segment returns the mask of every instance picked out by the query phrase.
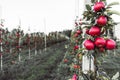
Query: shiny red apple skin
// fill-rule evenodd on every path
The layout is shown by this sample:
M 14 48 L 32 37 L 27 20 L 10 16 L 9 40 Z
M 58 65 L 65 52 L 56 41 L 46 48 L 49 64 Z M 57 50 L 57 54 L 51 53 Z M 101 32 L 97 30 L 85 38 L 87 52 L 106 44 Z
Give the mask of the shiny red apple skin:
M 95 26 L 91 27 L 89 31 L 89 35 L 94 36 L 99 36 L 101 32 L 101 29 L 99 27 Z
M 116 47 L 116 42 L 115 41 L 111 39 L 107 39 L 106 42 L 106 49 L 111 50 L 115 49 Z
M 76 32 L 77 34 L 81 34 L 83 32 L 81 30 L 77 30 Z
M 90 40 L 85 40 L 84 45 L 84 47 L 88 50 L 93 50 L 95 46 L 94 47 L 94 43 Z
M 100 52 L 104 52 L 105 50 L 106 49 L 102 47 L 100 48 L 99 49 Z
M 104 16 L 99 16 L 97 20 L 97 25 L 104 26 L 107 24 L 107 18 Z
M 105 6 L 104 2 L 96 2 L 94 6 L 94 11 L 97 12 L 104 8 L 105 8 Z
M 80 46 L 76 45 L 74 46 L 74 50 L 76 50 L 80 48 L 78 47 Z
M 74 37 L 77 37 L 80 36 L 76 33 L 75 32 Z
M 105 47 L 106 43 L 106 40 L 104 39 L 105 38 L 99 37 L 95 39 L 95 45 L 100 48 L 103 47 Z

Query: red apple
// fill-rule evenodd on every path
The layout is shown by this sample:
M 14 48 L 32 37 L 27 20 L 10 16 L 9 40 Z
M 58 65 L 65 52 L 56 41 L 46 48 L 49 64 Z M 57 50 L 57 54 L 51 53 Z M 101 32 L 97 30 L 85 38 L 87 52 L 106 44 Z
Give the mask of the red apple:
M 106 40 L 104 38 L 100 37 L 99 37 L 95 39 L 95 45 L 100 48 L 100 47 L 104 47 L 106 44 Z
M 94 48 L 94 43 L 90 40 L 85 40 L 84 45 L 87 50 L 93 50 Z
M 77 34 L 81 34 L 83 32 L 81 30 L 77 30 L 76 32 Z
M 0 43 L 2 43 L 2 39 L 0 39 Z
M 107 18 L 104 16 L 99 16 L 97 20 L 97 24 L 101 26 L 105 26 L 107 23 Z
M 74 74 L 71 80 L 77 80 L 77 76 L 78 75 Z
M 86 29 L 86 34 L 90 35 L 89 34 L 89 29 Z
M 68 61 L 68 59 L 64 59 L 64 63 L 67 63 Z
M 74 50 L 80 49 L 79 48 L 79 46 L 77 44 L 75 47 L 74 45 Z
M 78 37 L 78 34 L 76 33 L 75 32 L 74 37 Z
M 105 6 L 104 2 L 96 2 L 94 6 L 94 11 L 97 12 L 104 8 L 105 8 Z
M 89 33 L 91 36 L 99 36 L 101 32 L 101 29 L 99 28 L 100 27 L 94 26 L 90 28 Z
M 73 68 L 74 66 L 74 69 L 79 69 L 81 67 L 78 65 L 74 64 Z
M 106 48 L 109 50 L 115 49 L 116 45 L 116 42 L 115 41 L 111 39 L 107 39 L 106 42 Z
M 72 66 L 75 68 L 73 69 L 77 69 L 77 65 Z
M 99 49 L 100 52 L 104 52 L 105 50 L 106 49 L 102 47 L 100 48 Z

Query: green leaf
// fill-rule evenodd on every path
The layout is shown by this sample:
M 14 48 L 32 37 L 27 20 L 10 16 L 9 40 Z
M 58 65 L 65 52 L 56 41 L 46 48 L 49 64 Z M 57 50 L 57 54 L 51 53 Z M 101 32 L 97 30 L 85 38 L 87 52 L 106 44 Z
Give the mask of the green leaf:
M 88 4 L 86 4 L 86 8 L 88 11 L 91 10 L 91 6 Z
M 90 19 L 90 17 L 86 17 L 88 18 L 85 20 L 89 21 Z
M 119 72 L 117 72 L 112 78 L 112 80 L 118 80 L 119 76 Z
M 103 0 L 101 1 L 105 1 L 107 0 Z
M 91 0 L 91 3 L 94 3 L 95 1 L 96 0 Z
M 113 7 L 111 7 L 106 7 L 106 9 L 109 9 Z
M 95 19 L 93 18 L 91 18 L 91 23 L 94 24 L 95 23 Z
M 88 22 L 84 22 L 81 24 L 88 25 L 90 24 Z
M 115 14 L 120 16 L 120 12 L 114 10 L 110 10 L 106 12 L 108 12 L 108 14 Z
M 108 4 L 107 8 L 108 7 L 115 5 L 119 5 L 119 2 L 113 2 L 109 4 Z

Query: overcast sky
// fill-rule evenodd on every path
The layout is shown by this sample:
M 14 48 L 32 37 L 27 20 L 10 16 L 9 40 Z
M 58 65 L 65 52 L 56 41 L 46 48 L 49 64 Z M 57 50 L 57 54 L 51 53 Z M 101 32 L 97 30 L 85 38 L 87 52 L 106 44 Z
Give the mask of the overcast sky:
M 9 29 L 13 29 L 12 28 L 17 26 L 19 23 L 19 19 L 21 19 L 21 25 L 23 26 L 21 26 L 24 30 L 28 30 L 29 25 L 31 27 L 31 31 L 35 30 L 38 31 L 44 31 L 44 19 L 46 23 L 46 31 L 48 32 L 58 30 L 72 28 L 73 26 L 73 22 L 75 18 L 75 0 L 0 0 L 0 2 L 2 1 L 1 5 L 2 7 L 2 16 L 5 20 L 5 26 L 9 28 Z
M 10 30 L 14 28 L 17 28 L 18 23 L 19 25 L 19 20 L 21 20 L 21 28 L 24 29 L 25 33 L 28 29 L 28 27 L 30 27 L 32 32 L 35 31 L 45 31 L 44 21 L 45 23 L 46 21 L 46 32 L 54 31 L 59 30 L 67 29 L 71 29 L 75 26 L 73 26 L 76 14 L 77 15 L 81 15 L 84 9 L 84 1 L 86 0 L 79 0 L 79 14 L 78 11 L 78 0 L 0 0 L 0 10 L 2 9 L 2 12 L 1 11 L 0 14 L 2 13 L 2 18 L 6 19 L 5 20 L 5 27 L 8 27 L 9 31 Z M 116 16 L 114 17 L 116 21 L 120 21 L 120 17 Z M 115 6 L 113 9 L 118 10 L 116 9 L 120 9 L 120 6 Z M 109 0 L 109 2 L 107 3 L 114 1 L 118 1 L 120 2 L 119 0 Z

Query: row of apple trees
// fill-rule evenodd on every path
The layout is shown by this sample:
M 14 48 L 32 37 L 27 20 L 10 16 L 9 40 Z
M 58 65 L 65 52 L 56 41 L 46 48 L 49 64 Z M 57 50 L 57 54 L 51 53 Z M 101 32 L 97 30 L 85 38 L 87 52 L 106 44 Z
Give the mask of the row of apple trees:
M 4 70 L 4 64 L 9 64 L 7 65 L 15 64 L 21 62 L 22 62 L 26 59 L 29 59 L 33 58 L 33 54 L 35 56 L 40 53 L 41 53 L 41 50 L 43 50 L 48 47 L 54 44 L 59 43 L 65 41 L 66 41 L 66 40 L 65 36 L 71 36 L 70 35 L 71 30 L 66 30 L 57 32 L 56 30 L 56 32 L 52 32 L 47 35 L 43 32 L 38 32 L 30 33 L 30 30 L 28 31 L 29 33 L 25 33 L 23 32 L 25 31 L 21 30 L 21 26 L 18 26 L 18 28 L 14 29 L 11 31 L 10 31 L 6 28 L 5 30 L 4 27 L 2 20 L 1 19 L 0 30 L 0 58 L 1 70 Z M 64 34 L 68 34 L 66 35 Z M 64 37 L 63 35 L 64 35 L 65 35 Z

